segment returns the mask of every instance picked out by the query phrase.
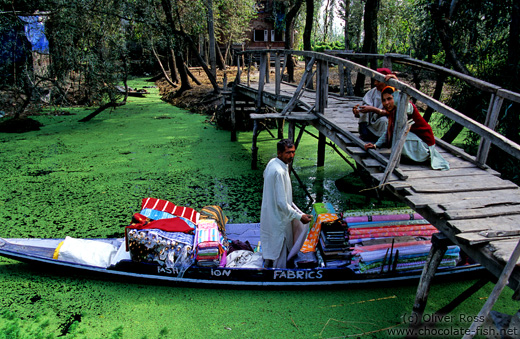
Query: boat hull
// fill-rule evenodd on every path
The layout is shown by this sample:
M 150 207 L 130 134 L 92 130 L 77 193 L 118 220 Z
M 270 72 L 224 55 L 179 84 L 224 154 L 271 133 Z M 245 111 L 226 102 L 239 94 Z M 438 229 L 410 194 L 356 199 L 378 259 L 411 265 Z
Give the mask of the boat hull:
M 207 286 L 211 285 L 220 286 L 252 286 L 281 287 L 361 285 L 365 286 L 375 284 L 386 285 L 390 283 L 402 283 L 408 281 L 417 281 L 420 277 L 421 271 L 400 273 L 358 274 L 347 268 L 329 268 L 289 269 L 265 268 L 259 269 L 237 268 L 214 268 L 193 266 L 187 269 L 181 276 L 177 270 L 163 267 L 156 264 L 135 262 L 128 260 L 123 260 L 107 268 L 92 266 L 52 259 L 52 255 L 58 243 L 64 239 L 0 239 L 0 256 L 20 261 L 58 269 L 62 273 L 64 268 L 82 272 L 88 275 L 102 276 L 109 279 L 116 279 L 133 282 L 141 281 Z M 456 277 L 469 278 L 483 270 L 480 265 L 469 265 L 439 270 L 436 275 L 440 278 L 448 276 L 450 280 Z M 95 239 L 121 245 L 122 239 Z

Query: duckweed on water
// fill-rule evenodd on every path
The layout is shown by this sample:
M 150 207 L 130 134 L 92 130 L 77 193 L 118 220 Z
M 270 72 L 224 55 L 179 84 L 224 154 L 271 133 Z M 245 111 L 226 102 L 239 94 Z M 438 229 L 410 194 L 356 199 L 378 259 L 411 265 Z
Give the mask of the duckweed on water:
M 141 198 L 156 197 L 198 209 L 210 204 L 220 204 L 232 222 L 255 222 L 259 220 L 262 186 L 262 170 L 269 159 L 276 155 L 275 141 L 265 132 L 259 138 L 259 170 L 251 170 L 251 133 L 240 132 L 238 142 L 229 142 L 230 134 L 206 122 L 207 117 L 180 110 L 161 101 L 155 89 L 145 98 L 129 98 L 129 103 L 112 112 L 106 111 L 87 123 L 77 122 L 91 111 L 80 108 L 66 109 L 71 115 L 45 115 L 33 117 L 44 124 L 41 130 L 22 134 L 0 134 L 1 175 L 0 198 L 1 237 L 104 237 L 121 236 L 132 215 L 139 210 Z M 216 338 L 331 338 L 367 333 L 363 338 L 388 338 L 387 327 L 407 328 L 402 316 L 409 314 L 415 295 L 416 285 L 303 290 L 207 289 L 176 286 L 144 285 L 131 281 L 107 281 L 23 264 L 7 259 L 0 259 L 0 338 Z M 381 202 L 369 197 L 340 193 L 334 182 L 351 174 L 351 169 L 332 151 L 327 151 L 325 168 L 316 169 L 316 140 L 305 134 L 296 156 L 295 168 L 313 197 L 331 202 L 340 211 L 361 207 L 367 209 L 401 205 L 391 202 Z M 436 284 L 432 287 L 427 312 L 438 310 L 474 282 L 467 281 L 448 284 Z M 455 310 L 456 314 L 477 314 L 493 286 L 487 286 Z M 497 304 L 497 310 L 513 314 L 518 306 L 510 301 L 511 292 L 505 291 Z M 309 204 L 307 197 L 294 181 L 295 200 L 302 209 Z M 459 321 L 446 325 L 467 328 L 470 324 Z M 130 85 L 139 89 L 143 82 Z

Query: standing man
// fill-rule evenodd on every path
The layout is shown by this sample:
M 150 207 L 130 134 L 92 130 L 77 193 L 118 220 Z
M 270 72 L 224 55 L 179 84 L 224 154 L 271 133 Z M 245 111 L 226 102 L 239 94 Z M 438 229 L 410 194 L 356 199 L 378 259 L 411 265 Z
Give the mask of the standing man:
M 387 86 L 387 84 L 374 79 L 374 85 L 375 87 L 368 91 L 363 98 L 363 105 L 357 105 L 353 107 L 353 112 L 355 117 L 359 118 L 359 128 L 360 138 L 365 141 L 375 141 L 386 132 L 388 122 L 387 113 L 383 108 L 381 101 L 381 90 Z M 379 68 L 375 71 L 385 75 L 385 81 L 387 81 L 391 78 L 397 79 L 396 75 L 388 68 Z
M 289 167 L 293 160 L 295 153 L 295 145 L 290 139 L 283 139 L 277 143 L 277 157 L 270 160 L 264 171 L 264 182 L 262 202 L 260 222 L 261 226 L 261 242 L 263 257 L 265 261 L 265 267 L 286 268 L 287 256 L 294 244 L 294 239 L 298 237 L 300 233 L 304 231 L 303 224 L 308 224 L 313 216 L 303 213 L 293 204 L 292 195 L 292 186 L 289 171 Z

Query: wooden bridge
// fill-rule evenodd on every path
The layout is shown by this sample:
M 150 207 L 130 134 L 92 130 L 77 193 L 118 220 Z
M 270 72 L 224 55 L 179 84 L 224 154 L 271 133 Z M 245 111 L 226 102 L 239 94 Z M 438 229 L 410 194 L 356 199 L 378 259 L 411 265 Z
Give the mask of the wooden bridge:
M 424 269 L 413 311 L 416 315 L 422 315 L 426 303 L 430 282 L 446 249 L 446 240 L 459 246 L 467 254 L 486 268 L 498 281 L 493 292 L 496 298 L 490 297 L 481 312 L 487 314 L 506 283 L 514 292 L 514 298 L 520 301 L 520 267 L 517 263 L 520 252 L 520 191 L 515 183 L 500 178 L 500 174 L 487 166 L 486 162 L 491 143 L 513 157 L 520 158 L 520 146 L 494 131 L 503 101 L 520 102 L 519 94 L 445 68 L 401 55 L 324 54 L 311 52 L 279 50 L 244 51 L 238 58 L 238 65 L 252 64 L 253 57 L 259 61 L 257 80 L 253 81 L 249 66 L 246 71 L 239 67 L 231 95 L 231 114 L 233 122 L 238 100 L 249 100 L 257 112 L 250 115 L 255 124 L 252 146 L 253 153 L 252 166 L 256 168 L 257 140 L 263 118 L 289 122 L 289 137 L 298 143 L 306 126 L 311 125 L 318 130 L 318 166 L 324 166 L 324 150 L 329 138 L 332 146 L 345 152 L 359 165 L 368 171 L 379 189 L 388 190 L 423 216 L 441 232 L 433 243 L 429 261 Z M 383 66 L 390 68 L 397 63 L 436 72 L 441 78 L 456 77 L 488 94 L 490 101 L 485 124 L 481 124 L 439 101 L 443 82 L 438 84 L 433 98 L 405 83 L 392 79 L 387 83 L 404 93 L 401 100 L 405 103 L 412 98 L 481 136 L 477 156 L 469 155 L 459 148 L 437 139 L 437 148 L 450 164 L 450 171 L 433 171 L 429 165 L 400 163 L 399 139 L 404 133 L 406 122 L 403 103 L 397 113 L 392 149 L 364 150 L 364 142 L 359 138 L 357 120 L 352 113 L 352 106 L 361 103 L 361 98 L 353 96 L 350 75 L 354 72 L 383 82 L 385 76 L 350 60 L 357 57 L 382 58 Z M 306 58 L 306 68 L 297 86 L 282 81 L 287 58 L 290 54 Z M 331 76 L 337 76 L 340 82 L 338 93 L 329 93 Z M 261 113 L 266 106 L 272 108 L 270 113 Z M 479 281 L 473 291 L 485 283 Z M 235 130 L 231 139 L 237 139 Z M 295 134 L 298 125 L 300 134 Z

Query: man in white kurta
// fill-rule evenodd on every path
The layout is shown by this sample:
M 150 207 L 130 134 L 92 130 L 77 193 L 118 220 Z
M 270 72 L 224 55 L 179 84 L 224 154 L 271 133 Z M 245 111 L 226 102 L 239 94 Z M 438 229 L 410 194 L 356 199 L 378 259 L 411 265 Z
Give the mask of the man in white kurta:
M 289 166 L 294 158 L 295 150 L 294 144 L 289 139 L 284 139 L 279 142 L 277 146 L 277 157 L 270 160 L 264 171 L 264 183 L 260 221 L 261 225 L 261 235 L 260 233 L 263 257 L 266 263 L 266 267 L 286 268 L 287 255 L 294 243 L 293 225 L 293 221 L 300 221 L 304 224 L 309 223 L 312 216 L 301 212 L 293 203 L 292 196 L 292 186 L 289 171 Z

